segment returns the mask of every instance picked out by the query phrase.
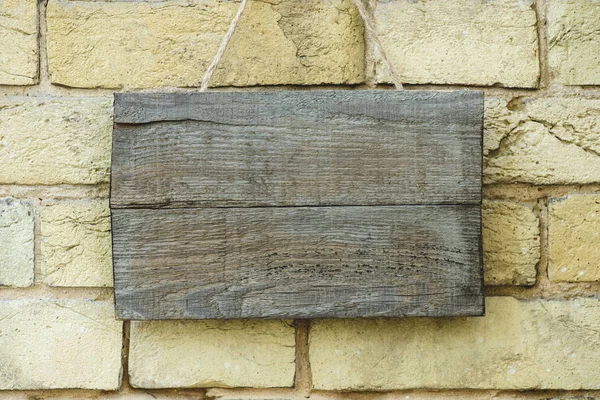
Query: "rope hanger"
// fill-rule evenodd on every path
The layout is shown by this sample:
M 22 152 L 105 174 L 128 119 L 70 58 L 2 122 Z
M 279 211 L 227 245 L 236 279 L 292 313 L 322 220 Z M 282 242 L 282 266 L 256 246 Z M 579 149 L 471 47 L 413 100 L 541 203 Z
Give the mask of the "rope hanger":
M 370 40 L 379 53 L 381 58 L 389 72 L 392 78 L 392 82 L 397 90 L 403 90 L 402 84 L 386 53 L 383 48 L 382 44 L 375 28 L 375 22 L 363 3 L 362 0 L 352 0 L 360 15 L 363 21 L 367 35 Z M 248 0 L 242 0 L 237 12 L 231 22 L 228 30 L 223 38 L 220 46 L 216 54 L 208 68 L 202 80 L 200 90 L 202 92 L 206 91 L 213 74 L 222 57 L 246 7 Z

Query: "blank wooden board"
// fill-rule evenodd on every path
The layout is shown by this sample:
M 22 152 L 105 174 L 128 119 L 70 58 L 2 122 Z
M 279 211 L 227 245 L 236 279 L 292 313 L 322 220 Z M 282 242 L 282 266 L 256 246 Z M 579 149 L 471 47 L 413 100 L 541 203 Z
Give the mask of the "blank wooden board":
M 116 94 L 111 189 L 115 294 L 118 317 L 125 319 L 289 318 L 482 315 L 483 309 L 481 246 L 481 179 L 483 98 L 481 92 L 349 91 L 299 91 L 291 92 L 220 92 L 185 94 Z

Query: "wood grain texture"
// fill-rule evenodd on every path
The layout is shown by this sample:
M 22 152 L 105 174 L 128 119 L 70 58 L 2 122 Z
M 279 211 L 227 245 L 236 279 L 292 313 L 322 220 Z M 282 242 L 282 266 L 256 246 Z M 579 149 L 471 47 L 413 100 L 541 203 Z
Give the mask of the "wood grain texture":
M 116 303 L 118 317 L 126 319 L 280 318 L 482 315 L 483 311 L 480 236 L 480 207 L 476 205 L 438 206 L 279 207 L 184 209 L 114 209 L 112 213 Z
M 481 202 L 482 129 L 483 95 L 474 91 L 442 92 L 388 91 L 297 91 L 293 92 L 217 92 L 186 94 L 126 93 L 115 95 L 115 127 L 113 140 L 111 202 L 112 208 L 143 207 L 244 207 L 269 206 L 441 204 L 475 204 Z
M 293 92 L 234 92 L 116 94 L 111 181 L 111 198 L 116 310 L 120 319 L 301 318 L 399 316 L 450 316 L 483 315 L 481 244 L 481 180 L 483 97 L 480 92 L 350 91 L 297 91 Z

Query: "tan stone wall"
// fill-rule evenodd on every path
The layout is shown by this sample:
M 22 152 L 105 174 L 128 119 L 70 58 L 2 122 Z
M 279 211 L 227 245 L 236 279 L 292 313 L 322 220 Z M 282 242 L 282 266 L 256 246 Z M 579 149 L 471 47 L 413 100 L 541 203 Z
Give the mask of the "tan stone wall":
M 280 321 L 206 321 L 123 322 L 114 320 L 108 199 L 113 91 L 157 89 L 197 91 L 203 75 L 239 3 L 232 0 L 0 0 L 0 400 L 9 399 L 321 399 L 569 399 L 600 398 L 600 67 L 600 2 L 596 0 L 370 0 L 384 47 L 407 90 L 476 89 L 485 91 L 483 232 L 487 316 L 483 318 Z M 348 89 L 391 90 L 389 75 L 366 41 L 360 19 L 350 0 L 252 0 L 213 79 L 213 90 Z

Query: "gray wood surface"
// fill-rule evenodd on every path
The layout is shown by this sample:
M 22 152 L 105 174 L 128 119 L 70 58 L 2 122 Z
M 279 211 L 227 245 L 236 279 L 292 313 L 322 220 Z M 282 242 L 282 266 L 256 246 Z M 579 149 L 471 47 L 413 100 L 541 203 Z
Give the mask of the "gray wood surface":
M 182 209 L 113 209 L 112 214 L 116 304 L 119 317 L 126 319 L 281 318 L 361 317 L 384 316 L 436 316 L 481 315 L 483 311 L 480 236 L 480 207 L 476 205 L 432 206 L 277 207 Z
M 446 92 L 380 91 L 332 91 L 175 93 L 124 93 L 115 95 L 115 126 L 113 142 L 111 207 L 230 207 L 336 205 L 461 204 L 480 203 L 481 185 L 483 96 L 481 92 L 471 91 Z
M 116 310 L 121 319 L 302 318 L 399 316 L 455 316 L 484 314 L 481 251 L 481 183 L 483 96 L 481 92 L 361 91 L 285 91 L 281 92 L 137 93 L 116 94 L 111 181 L 111 199 Z

